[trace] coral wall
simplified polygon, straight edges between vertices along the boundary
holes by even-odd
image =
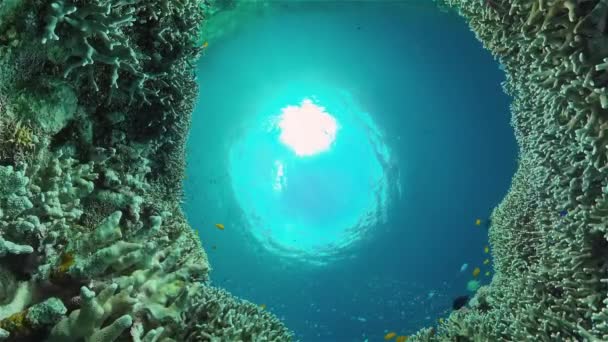
[[[16,341],[261,341],[290,341],[291,335],[273,315],[207,284],[209,267],[205,252],[181,212],[184,145],[197,92],[193,65],[201,50],[199,32],[209,7],[201,0],[13,0],[0,2],[0,340]]]
[[[469,23],[476,36],[504,67],[507,77],[503,89],[514,98],[512,105],[512,123],[520,149],[519,166],[508,195],[493,213],[490,234],[496,273],[491,284],[480,289],[467,308],[455,312],[436,329],[428,328],[418,332],[415,340],[485,341],[596,341],[608,339],[608,214],[608,94],[605,88],[608,82],[608,39],[607,33],[608,3],[603,0],[446,0],[446,4],[456,9]]]

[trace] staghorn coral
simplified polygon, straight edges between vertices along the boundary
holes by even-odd
[[[66,54],[54,56],[57,63],[67,63],[63,73],[63,77],[68,77],[76,68],[84,68],[83,75],[87,76],[91,85],[96,91],[100,89],[94,73],[95,64],[105,64],[111,67],[109,86],[113,88],[118,88],[119,70],[138,78],[133,83],[133,88],[144,83],[148,76],[141,72],[140,58],[132,47],[127,36],[123,31],[124,27],[132,25],[135,20],[133,14],[134,8],[125,7],[138,1],[125,1],[95,2],[78,6],[62,0],[50,2],[42,41],[43,45],[51,41],[59,41],[58,29],[63,29],[61,45]]]
[[[608,326],[605,322],[608,310],[608,209],[608,159],[607,116],[608,112],[607,71],[608,40],[606,35],[607,1],[542,0],[538,1],[506,0],[479,1],[447,0],[447,4],[454,7],[464,16],[479,39],[505,69],[507,80],[503,85],[506,92],[513,96],[512,123],[520,149],[519,166],[508,195],[494,211],[489,234],[494,253],[496,274],[490,286],[477,294],[468,310],[453,313],[436,337],[420,336],[419,340],[467,340],[480,341],[515,340],[581,340],[596,341],[608,339]]]
[[[60,0],[50,3],[46,10],[44,34],[41,40],[43,44],[56,42],[57,46],[49,56],[52,62],[64,65],[63,78],[75,73],[77,78],[85,78],[89,86],[97,93],[103,88],[98,83],[103,82],[108,88],[107,101],[115,101],[115,90],[119,89],[127,96],[129,105],[135,102],[152,105],[151,100],[163,105],[173,104],[182,87],[176,77],[189,68],[181,68],[177,70],[164,70],[163,66],[172,66],[173,62],[183,58],[188,46],[196,40],[202,18],[201,5],[196,1],[147,1],[145,6],[141,6],[142,0],[127,0],[72,2],[68,0]],[[136,22],[147,29],[132,35],[130,28]],[[181,28],[177,30],[170,29],[174,26]]]

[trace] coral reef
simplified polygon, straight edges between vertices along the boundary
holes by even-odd
[[[436,336],[421,332],[412,340],[433,341],[529,341],[599,341],[608,339],[608,200],[608,95],[606,88],[608,81],[608,39],[606,33],[608,6],[604,0],[474,0],[445,0],[446,4],[456,9],[469,23],[478,38],[504,68],[507,79],[503,85],[506,92],[513,97],[512,122],[520,149],[519,166],[507,196],[492,214],[492,224],[489,233],[494,255],[496,273],[490,285],[479,290],[468,307],[455,312],[439,327]]]
[[[197,89],[194,77],[194,62],[201,52],[199,33],[208,7],[200,0],[58,0],[54,1],[14,0],[0,2],[0,341],[180,341],[215,341],[238,336],[242,340],[290,341],[292,336],[273,315],[207,286],[209,266],[205,252],[181,211],[184,146]]]
[[[234,297],[222,289],[202,285],[195,298],[187,308],[187,322],[188,327],[180,340],[187,341],[204,341],[208,340],[229,341],[287,341],[291,339],[290,334],[278,319],[257,305]]]

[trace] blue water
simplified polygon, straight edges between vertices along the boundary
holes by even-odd
[[[481,267],[480,283],[490,282],[491,265],[484,265],[484,246],[488,244],[486,218],[506,194],[516,165],[517,150],[510,122],[509,99],[502,91],[503,73],[461,19],[428,6],[406,6],[391,2],[368,3],[356,2],[333,3],[311,2],[296,9],[285,6],[210,44],[198,66],[200,97],[194,114],[188,148],[185,211],[193,227],[198,231],[213,268],[210,275],[212,283],[255,303],[264,304],[304,341],[379,341],[388,330],[406,336],[448,314],[454,297],[469,293],[466,288],[474,267]],[[331,149],[311,158],[299,158],[278,142],[278,132],[267,128],[267,120],[287,105],[296,105],[306,97],[325,107],[343,125]],[[286,181],[283,189],[271,191],[271,176],[276,176],[276,159],[285,164]],[[359,211],[366,202],[375,209],[363,219]],[[470,264],[466,272],[459,272],[463,262]],[[223,223],[225,230],[216,229],[215,223]]]

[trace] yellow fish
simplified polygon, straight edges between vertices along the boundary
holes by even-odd
[[[407,341],[408,337],[409,336],[405,336],[401,335],[402,336],[398,336],[395,341],[398,342],[403,342]]]
[[[481,224],[481,218],[480,220],[479,218],[475,220],[475,224],[476,226],[480,226]]]
[[[488,263],[489,265],[490,260],[489,259],[485,259],[483,262],[483,264],[487,265]]]
[[[473,270],[472,274],[474,278],[475,276],[475,278],[479,275],[481,271],[479,267],[477,267]]]
[[[485,276],[490,276],[491,273],[488,271],[486,273],[485,271]]]
[[[441,325],[442,324],[444,323],[444,319],[443,318],[439,318],[438,321]]]
[[[390,332],[388,333],[384,336],[384,340],[390,340],[396,336],[396,333],[394,332]]]
[[[221,230],[224,230],[224,225],[220,223],[218,223],[214,225],[216,226],[216,227]]]
[[[202,44],[202,48],[207,48],[208,46],[208,42],[206,41]]]
[[[266,309],[266,305],[265,304],[261,304],[259,305],[262,310]]]
[[[484,248],[484,253],[487,253],[485,254],[489,253],[489,248],[490,247],[486,246]]]

